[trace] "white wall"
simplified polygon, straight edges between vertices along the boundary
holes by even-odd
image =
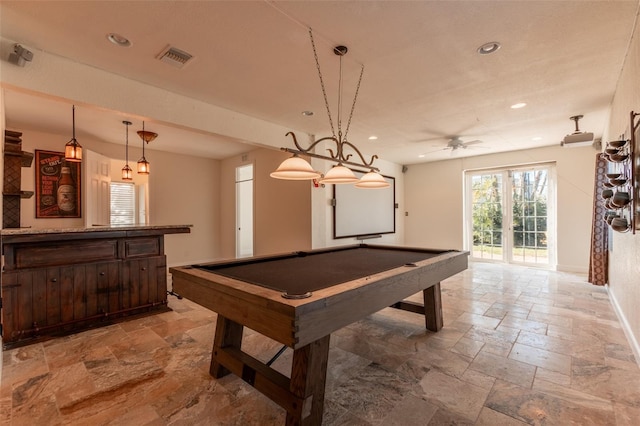
[[[635,235],[631,233],[622,233],[613,232],[612,247],[611,255],[609,259],[609,292],[630,342],[635,352],[636,360],[640,363],[640,296],[640,230]],[[605,134],[604,141],[615,140],[624,132],[630,138],[630,111],[640,112],[640,84],[638,78],[640,74],[640,33],[636,28],[618,85],[613,102],[608,128]]]
[[[405,244],[445,249],[462,249],[464,244],[463,201],[463,175],[465,170],[499,167],[552,161],[557,164],[557,270],[584,272],[588,269],[589,257],[595,157],[597,153],[592,147],[564,148],[554,146],[550,147],[443,161],[409,166],[405,176],[405,197],[407,201],[406,234]]]
[[[254,256],[311,249],[311,184],[307,181],[289,181],[274,179],[269,176],[288,155],[278,150],[270,149],[256,149],[239,156],[223,160],[221,170],[221,194],[220,203],[222,210],[221,215],[222,257],[227,258],[235,257],[235,229],[236,225],[235,172],[236,167],[247,164],[254,164]]]
[[[193,225],[191,234],[166,235],[165,240],[165,248],[168,265],[174,265],[192,263],[218,258],[220,252],[219,219],[219,177],[220,161],[173,154],[146,149],[146,157],[151,164],[151,173],[149,177],[149,209],[150,223],[157,225]],[[84,226],[83,219],[35,219],[35,196],[21,201],[21,226],[37,228],[63,228]],[[27,129],[10,129],[23,132],[22,150],[29,152],[36,150],[62,151],[70,135],[59,135],[44,133]],[[83,139],[78,141],[86,148],[108,157],[120,159],[124,166],[124,146],[88,139]],[[35,190],[35,170],[33,165],[30,169],[22,168],[22,190]],[[129,147],[130,166],[131,158],[138,159],[141,155],[141,148]]]

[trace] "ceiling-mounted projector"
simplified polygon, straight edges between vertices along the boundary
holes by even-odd
[[[584,115],[577,115],[569,118],[575,122],[575,132],[564,137],[563,141],[561,141],[561,146],[566,147],[571,147],[592,146],[594,142],[594,137],[593,133],[587,132],[580,132],[578,122]]]

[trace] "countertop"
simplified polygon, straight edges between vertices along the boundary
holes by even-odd
[[[0,235],[5,236],[31,235],[54,234],[96,233],[102,232],[137,231],[166,231],[163,233],[190,233],[190,228],[194,225],[140,225],[136,226],[128,225],[100,226],[84,227],[62,228],[16,228],[2,229]]]

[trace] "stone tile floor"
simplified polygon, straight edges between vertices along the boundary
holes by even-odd
[[[640,371],[604,289],[587,284],[584,276],[504,265],[475,263],[466,271],[442,283],[445,326],[439,333],[426,332],[422,316],[387,308],[331,335],[324,425],[613,425],[640,425]],[[0,392],[0,424],[27,425],[284,425],[284,411],[233,375],[217,380],[207,375],[216,314],[188,301],[169,297],[171,311],[5,351]],[[250,330],[243,341],[244,349],[266,362],[281,346]],[[286,373],[292,359],[289,349],[273,366]]]

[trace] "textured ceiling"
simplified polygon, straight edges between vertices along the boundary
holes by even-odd
[[[583,114],[580,128],[601,137],[636,20],[639,1],[234,1],[45,1],[1,1],[1,36],[23,45],[238,112],[315,135],[327,134],[329,126],[307,29],[312,27],[333,116],[337,122],[338,60],[331,47],[345,43],[350,50],[343,60],[343,128],[347,120],[361,65],[366,66],[348,139],[364,151],[401,165],[445,159],[453,155],[477,155],[556,144],[575,127],[569,116]],[[7,123],[67,133],[68,109],[64,108],[64,122],[54,118],[58,103],[30,94],[8,91],[5,101]],[[201,133],[189,135],[189,150],[196,155],[224,158],[247,149],[232,140]],[[195,58],[180,70],[155,59],[168,44],[190,53]],[[95,133],[125,113],[95,109],[82,124]],[[112,31],[131,39],[132,47],[120,48],[108,42],[105,36]],[[482,140],[466,149],[446,150],[448,141],[456,135],[463,141]],[[493,55],[479,55],[476,48],[489,41],[498,41],[503,46]],[[190,132],[178,123],[159,132]],[[522,101],[528,105],[520,110],[509,106]],[[300,114],[306,109],[316,113],[310,118]],[[120,128],[113,142],[122,144]]]

